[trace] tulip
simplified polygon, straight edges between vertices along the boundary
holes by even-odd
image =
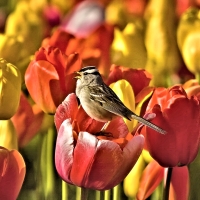
[[[183,59],[189,71],[196,75],[197,77],[195,78],[199,79],[200,66],[198,62],[198,58],[200,54],[199,44],[199,40],[200,26],[199,8],[195,7],[191,7],[185,11],[180,19],[177,31],[177,37],[179,48],[182,54]]]
[[[86,37],[92,33],[95,30],[103,23],[104,23],[105,14],[103,13],[105,12],[103,8],[99,2],[95,1],[83,1],[78,4],[75,7],[64,19],[61,26],[67,32],[77,36],[78,37]]]
[[[137,22],[135,23],[128,23],[124,29],[125,30],[121,31],[117,28],[115,28],[114,35],[114,39],[111,48],[111,53],[112,63],[114,63],[118,65],[123,65],[127,67],[136,69],[138,68],[142,68],[144,69],[146,64],[147,58],[147,54],[144,42],[144,28],[142,23],[138,23],[140,25],[137,25]]]
[[[1,176],[0,183],[0,196],[2,200],[16,200],[24,180],[26,170],[25,163],[21,155],[17,150],[13,150],[9,151],[9,150],[3,147],[0,147],[0,178]]]
[[[0,34],[0,42],[1,40],[0,47],[0,57],[4,58],[6,60],[11,63],[15,64],[16,65],[19,61],[21,58],[21,54],[19,53],[20,51],[23,47],[23,37],[21,36],[10,35]]]
[[[122,66],[120,66],[112,65],[110,71],[108,78],[106,82],[109,85],[121,79],[124,79],[128,81],[132,87],[135,96],[136,96],[146,87],[148,87],[152,77],[146,70],[142,69],[132,69]]]
[[[166,77],[170,74],[175,73],[179,70],[181,60],[176,39],[176,31],[175,33],[176,28],[175,1],[173,0],[168,1],[162,0],[152,0],[148,5],[146,11],[145,16],[146,14],[147,25],[145,37],[145,45],[147,49],[147,56],[148,58],[145,70],[146,69],[149,72],[155,77],[152,81],[152,85],[157,86],[166,85]],[[157,9],[151,9],[155,7]]]
[[[167,167],[171,167],[187,165],[192,162],[195,158],[198,152],[199,146],[199,139],[200,135],[199,133],[200,123],[199,118],[200,114],[200,110],[199,101],[196,96],[191,96],[189,99],[184,89],[180,86],[174,86],[168,89],[162,88],[156,88],[147,108],[147,112],[151,112],[155,113],[157,117],[151,121],[167,131],[166,135],[157,134],[148,128],[146,128],[146,141],[147,147],[152,157],[162,166]]]
[[[10,63],[9,63],[5,60],[1,58],[0,59],[0,95],[1,99],[0,104],[0,118],[1,120],[5,120],[10,118],[13,116],[17,109],[19,104],[20,95],[21,85],[21,75],[19,69]]]
[[[120,99],[130,110],[135,111],[135,97],[131,86],[128,81],[124,80],[120,80],[116,82],[110,85],[110,86],[112,89],[117,95]],[[133,131],[134,128],[137,122],[138,121],[131,121],[127,119],[124,118],[124,121],[128,127],[128,128],[130,132]]]
[[[18,143],[20,147],[22,147],[28,144],[31,140],[38,132],[41,127],[44,114],[37,104],[33,104],[35,105],[31,106],[27,99],[23,93],[21,93],[20,102],[19,107],[15,114],[11,119],[15,127],[17,133]]]
[[[6,22],[5,33],[7,35],[19,35],[23,37],[24,39],[24,43],[27,48],[22,48],[21,50],[26,56],[27,54],[29,55],[33,54],[39,47],[42,40],[44,29],[44,24],[42,20],[40,15],[32,10],[30,10],[30,4],[25,1],[21,1],[17,3],[15,10],[11,13],[9,15]]]
[[[113,26],[108,24],[103,24],[94,31],[86,38],[79,38],[75,35],[70,34],[62,29],[61,28],[57,29],[49,39],[45,39],[42,44],[43,47],[52,46],[58,47],[61,51],[68,55],[74,53],[74,52],[78,52],[85,66],[90,65],[95,65],[99,70],[102,75],[106,77],[108,76],[111,62],[110,59],[110,46],[112,42],[113,38]]]
[[[58,48],[52,47],[48,47],[46,48],[41,48],[35,53],[35,57],[33,61],[29,65],[26,72],[25,77],[25,82],[28,90],[30,94],[33,99],[40,107],[43,111],[49,114],[55,113],[56,108],[64,99],[68,94],[75,91],[75,87],[74,72],[80,70],[82,66],[82,62],[77,53],[73,53],[68,56],[62,53]]]
[[[103,190],[109,189],[115,186],[121,182],[129,172],[137,160],[142,150],[144,142],[144,139],[142,135],[136,136],[134,137],[128,133],[128,130],[121,118],[117,118],[110,123],[106,131],[102,135],[100,131],[103,124],[102,122],[98,122],[92,119],[83,111],[82,107],[78,107],[75,94],[69,94],[65,100],[57,109],[55,116],[55,122],[58,132],[55,154],[56,169],[63,180],[71,184],[90,189]]]
[[[10,119],[8,120],[0,120],[0,146],[4,147],[10,150],[13,149],[18,149],[18,147],[17,134],[14,126],[11,120]]]
[[[140,179],[139,189],[137,195],[137,199],[140,200],[146,199],[153,193],[156,188],[161,182],[164,179],[166,179],[165,174],[164,172],[168,170],[168,169],[162,167],[154,160],[147,165],[147,166],[144,170]],[[184,167],[177,167],[173,168],[172,174],[170,182],[170,190],[169,199],[172,200],[187,200],[189,195],[189,176],[188,169],[185,165]]]

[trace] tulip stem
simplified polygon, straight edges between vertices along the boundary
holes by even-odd
[[[86,188],[83,188],[82,186],[81,191],[81,200],[87,200],[88,198],[88,191],[90,191]]]
[[[200,74],[199,73],[195,73],[195,78],[198,82],[200,85]]]
[[[62,200],[67,200],[68,198],[68,186],[66,182],[62,180]]]
[[[171,179],[173,168],[168,168],[168,169],[167,175],[166,184],[163,195],[163,200],[168,200],[169,199],[169,195],[170,185]]]
[[[119,200],[120,198],[119,199],[120,195],[120,191],[121,187],[120,189],[120,184],[116,186],[113,188],[113,200]]]
[[[106,190],[104,193],[104,200],[110,200],[110,195],[111,191],[110,190]]]

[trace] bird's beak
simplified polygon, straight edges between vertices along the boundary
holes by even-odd
[[[81,77],[81,73],[77,71],[73,72],[78,76],[73,77],[76,79],[80,79]]]

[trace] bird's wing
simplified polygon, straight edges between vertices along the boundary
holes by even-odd
[[[91,100],[96,102],[100,106],[104,108],[104,109],[117,115],[119,115],[128,119],[130,119],[130,114],[132,114],[132,110],[131,112],[122,102],[114,92],[111,88],[104,84],[101,85],[97,87],[92,86],[88,86],[90,90],[90,98]]]

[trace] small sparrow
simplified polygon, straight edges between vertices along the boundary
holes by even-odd
[[[141,123],[162,134],[167,132],[154,124],[139,116],[134,113],[129,109],[125,106],[112,89],[105,84],[98,70],[93,66],[88,66],[83,68],[79,71],[75,73],[77,73],[76,80],[77,78],[76,87],[76,94],[79,99],[82,106],[86,113],[92,118],[98,121],[103,122],[107,122],[103,128],[104,130],[111,120],[117,116],[120,116],[129,120],[134,119],[138,120]]]

